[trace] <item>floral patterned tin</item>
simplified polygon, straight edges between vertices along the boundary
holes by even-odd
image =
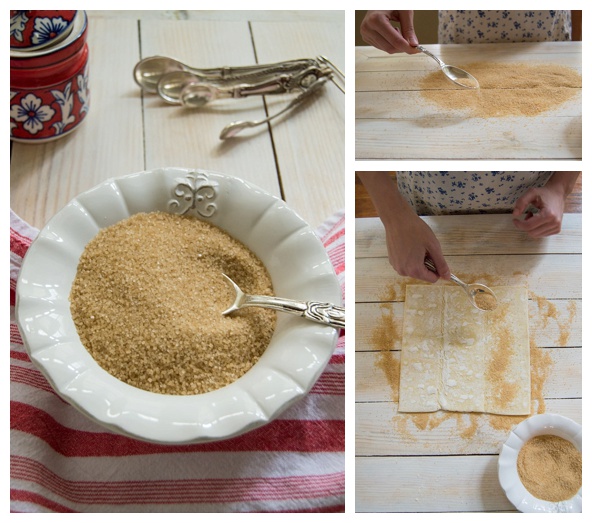
[[[87,19],[85,11],[79,11],[74,22],[72,33],[59,44],[36,51],[23,52],[11,51],[10,104],[10,118],[11,140],[32,143],[37,143],[57,139],[75,130],[88,114],[89,106],[88,71]]]
[[[77,11],[73,10],[58,11],[54,10],[28,10],[16,11],[10,10],[10,44],[11,48],[23,50],[32,50],[55,44],[59,41],[67,37],[72,28]]]

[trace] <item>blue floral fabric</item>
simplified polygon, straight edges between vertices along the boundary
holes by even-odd
[[[517,42],[566,41],[571,40],[571,11],[567,10],[547,11],[481,10],[461,10],[457,11],[441,10],[439,14],[439,23],[438,40],[440,44],[455,43],[484,43]]]
[[[504,213],[512,211],[515,201],[531,187],[539,187],[545,185],[553,172],[545,171],[528,172],[502,171],[479,172],[475,171],[397,171],[397,183],[400,192],[419,215],[467,214],[482,213]]]

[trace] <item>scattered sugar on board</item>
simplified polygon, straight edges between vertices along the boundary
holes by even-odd
[[[400,360],[394,356],[392,351],[396,340],[400,339],[398,326],[392,312],[392,308],[387,305],[381,304],[382,313],[378,323],[371,333],[370,342],[374,349],[378,352],[375,361],[375,366],[383,371],[385,376],[391,390],[391,395],[394,402],[398,401],[400,373]]]
[[[217,227],[195,218],[156,212],[136,214],[100,231],[86,247],[80,259],[70,298],[72,315],[82,343],[99,365],[117,378],[133,386],[156,393],[182,395],[203,393],[220,388],[236,380],[251,368],[268,346],[275,327],[275,312],[259,308],[249,308],[224,318],[221,313],[233,302],[233,292],[220,273],[225,272],[247,293],[273,295],[270,277],[261,261],[242,244]]]
[[[560,347],[566,346],[570,336],[572,323],[575,318],[577,311],[576,303],[573,300],[568,303],[567,308],[568,317],[561,320],[561,314],[556,305],[547,299],[530,291],[529,295],[530,299],[536,302],[538,308],[539,314],[543,321],[543,328],[546,328],[549,324],[549,320],[551,319],[555,320],[559,329],[559,334],[557,342]]]
[[[454,87],[440,71],[433,72],[423,78],[420,83],[423,98],[446,110],[460,110],[468,113],[474,117],[486,118],[512,116],[535,116],[558,107],[576,96],[581,89],[582,83],[581,75],[575,70],[562,65],[550,64],[476,62],[458,66],[472,74],[479,81],[480,90],[468,90],[461,87]]]

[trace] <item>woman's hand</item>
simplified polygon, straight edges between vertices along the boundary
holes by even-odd
[[[534,238],[540,238],[560,233],[566,197],[571,193],[580,172],[556,172],[543,187],[529,189],[516,201],[513,214],[516,218],[512,221],[516,228],[525,232]],[[517,219],[520,215],[524,214],[530,204],[539,210],[536,214],[528,212],[523,220]]]
[[[360,33],[364,41],[373,46],[390,54],[397,52],[404,52],[410,54],[414,54],[419,52],[415,48],[419,43],[413,27],[413,11],[368,11],[363,20],[360,27]],[[400,30],[392,26],[391,21],[399,22],[401,26]]]
[[[412,277],[433,283],[439,278],[450,279],[450,271],[442,253],[440,244],[430,227],[419,217],[399,192],[388,172],[378,171],[365,171],[356,173],[365,187],[385,228],[387,249],[390,264],[400,275]],[[425,267],[424,261],[427,256],[433,260],[437,270],[437,275]]]
[[[434,283],[440,278],[450,279],[450,271],[443,255],[440,243],[429,226],[412,211],[399,213],[395,216],[381,215],[381,219],[385,225],[387,249],[390,263],[401,276],[407,276]],[[437,270],[437,275],[426,268],[424,261],[426,257],[432,260]]]

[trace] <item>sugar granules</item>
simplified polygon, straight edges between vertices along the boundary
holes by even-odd
[[[477,62],[460,66],[479,80],[480,90],[451,88],[451,84],[439,70],[423,77],[420,84],[422,96],[444,110],[460,110],[469,112],[471,116],[484,118],[514,116],[534,116],[553,109],[561,105],[577,95],[582,86],[582,79],[577,70],[561,65],[552,64]]]
[[[273,295],[271,280],[262,262],[248,249],[221,229],[198,219],[160,212],[137,214],[100,231],[86,247],[80,259],[70,298],[72,315],[82,343],[99,365],[115,377],[133,386],[153,392],[176,395],[199,394],[220,388],[238,379],[254,365],[268,345],[275,327],[275,311],[253,307],[222,317],[222,312],[234,302],[234,293],[221,274],[228,274],[246,293]]]
[[[518,455],[517,467],[519,476],[524,486],[530,493],[539,499],[555,502],[566,500],[574,496],[582,485],[582,455],[572,443],[563,438],[553,435],[541,435],[528,440],[521,449]]]
[[[497,301],[495,297],[491,294],[479,292],[475,294],[475,302],[478,308],[482,310],[489,311],[496,309],[497,305]]]

